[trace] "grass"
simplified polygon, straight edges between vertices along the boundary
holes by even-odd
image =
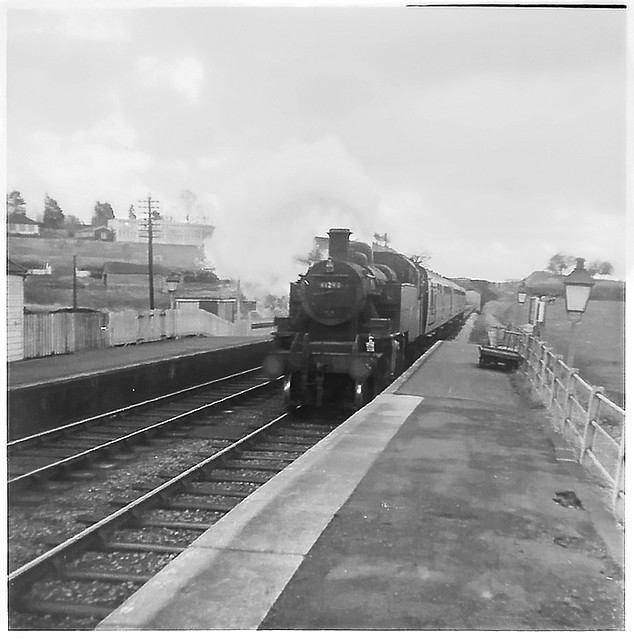
[[[79,307],[90,308],[105,311],[118,311],[132,309],[140,312],[149,310],[149,295],[147,286],[106,289],[100,279],[82,278],[77,282],[77,302]],[[71,307],[73,298],[72,287],[72,276],[29,276],[25,282],[25,305],[35,310],[39,308],[62,307]],[[155,287],[154,298],[156,308],[169,308],[170,304],[169,294],[163,292]]]
[[[576,331],[574,365],[579,371],[580,376],[590,384],[604,387],[606,396],[624,408],[624,377],[625,373],[624,332],[624,320],[625,306],[623,301],[607,300],[591,300]],[[547,305],[545,326],[541,338],[566,360],[571,332],[563,298],[557,298],[555,302]],[[524,322],[528,313],[528,305],[519,305],[515,303],[514,310],[520,323]]]

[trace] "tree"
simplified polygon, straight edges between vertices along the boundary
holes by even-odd
[[[84,225],[80,219],[75,216],[71,215],[66,215],[63,226],[68,230],[71,237],[74,236],[75,232],[79,229]]]
[[[412,254],[409,258],[414,264],[419,265],[424,265],[428,263],[431,258],[431,256],[427,254],[423,253]]]
[[[562,275],[564,271],[575,265],[575,257],[558,252],[551,257],[546,268],[547,271],[555,274]]]
[[[65,217],[62,210],[58,204],[57,201],[51,198],[46,193],[45,198],[45,202],[43,218],[43,227],[51,229],[59,229],[63,227]]]
[[[129,208],[129,212],[128,215],[129,219],[134,220],[136,220],[137,217],[135,213],[134,205],[132,203]]]
[[[102,203],[97,201],[94,208],[94,214],[92,218],[92,226],[108,226],[108,221],[114,219],[115,215],[111,205],[107,202]]]
[[[305,265],[309,267],[320,260],[321,260],[321,254],[318,247],[314,246],[308,254],[304,256],[299,255],[294,257],[295,262]]]
[[[597,261],[590,262],[586,268],[588,272],[592,275],[608,275],[612,274],[614,270],[613,266],[610,262],[606,261]]]
[[[20,192],[16,190],[14,190],[7,195],[7,214],[8,216],[16,214],[22,216],[26,216],[26,204]]]
[[[279,316],[288,314],[288,298],[286,295],[278,296],[271,294],[267,294],[262,301],[263,308],[266,312],[266,315],[273,316]]]
[[[382,246],[387,247],[389,246],[389,242],[390,240],[387,233],[382,234],[376,233],[374,233],[374,240],[376,244],[380,244]]]

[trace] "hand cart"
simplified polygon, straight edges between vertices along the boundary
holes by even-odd
[[[494,327],[488,330],[488,345],[479,346],[479,365],[482,369],[488,366],[501,367],[507,370],[514,370],[518,368],[523,359],[521,352],[521,340],[522,333],[509,330],[503,327]]]

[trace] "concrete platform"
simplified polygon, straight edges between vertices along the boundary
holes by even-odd
[[[8,423],[9,439],[13,440],[75,420],[118,408],[125,403],[132,404],[163,393],[168,393],[239,371],[242,367],[246,368],[259,366],[273,343],[268,336],[252,337],[198,337],[150,342],[136,345],[86,351],[31,360],[8,363]]]
[[[513,389],[511,374],[477,368],[477,346],[455,342],[439,344],[385,392],[301,458],[245,500],[100,624],[99,629],[448,629],[578,630],[623,628],[623,538],[596,489],[546,425],[543,412],[527,404]]]

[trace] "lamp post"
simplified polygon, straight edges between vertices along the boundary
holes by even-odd
[[[178,274],[172,273],[166,279],[167,290],[168,290],[170,297],[170,309],[174,310],[175,306],[175,293],[178,287],[180,280]]]
[[[564,284],[566,309],[571,326],[568,349],[567,362],[568,366],[572,368],[575,354],[575,339],[576,327],[586,309],[592,287],[594,286],[594,280],[584,266],[585,259],[581,258],[577,258],[577,263],[574,270],[568,275],[564,277]]]

